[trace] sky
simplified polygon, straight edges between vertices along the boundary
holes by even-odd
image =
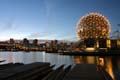
[[[73,41],[79,39],[77,36],[76,32],[77,30],[77,23],[81,17],[89,13],[93,12],[97,12],[103,14],[110,22],[111,26],[111,30],[114,31],[120,29],[117,24],[119,24],[120,22],[120,0],[0,0],[0,40],[8,40],[9,38],[20,39],[26,38],[31,39],[47,39],[51,40],[52,39]]]

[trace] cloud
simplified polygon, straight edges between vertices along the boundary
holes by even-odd
[[[37,32],[39,33],[33,33],[27,36],[27,38],[28,38],[35,39],[33,38],[42,39],[55,39],[57,35],[56,34],[48,33],[41,33]]]
[[[53,12],[54,12],[55,6],[56,5],[55,2],[56,4],[55,0],[44,0],[44,5],[46,13],[46,16],[49,17],[50,17]]]
[[[77,36],[73,35],[68,35],[61,37],[61,41],[62,40],[74,41],[78,40]]]
[[[42,36],[38,33],[33,33],[29,35],[28,34],[28,38],[38,38]]]
[[[11,22],[7,22],[3,28],[4,29],[8,30],[13,28],[13,23]]]
[[[4,22],[0,23],[1,28],[0,26],[1,30],[5,31],[8,30],[16,28],[14,26],[13,20],[11,20]]]
[[[46,13],[47,18],[48,17],[51,11],[51,5],[50,1],[46,0],[44,0],[45,7]]]
[[[52,33],[43,33],[37,32],[39,33],[35,32],[37,33],[31,33],[30,35],[26,36],[27,38],[32,39],[36,39],[34,38],[38,39],[42,39],[53,40],[57,39],[58,40],[62,39],[62,35],[55,33],[50,32]]]
[[[27,38],[31,39],[36,39],[34,38],[38,39],[51,40],[56,40],[54,39],[59,40],[73,41],[77,41],[78,39],[76,35],[72,35],[68,34],[69,35],[63,35],[52,33],[33,33],[27,36]]]
[[[59,39],[59,35],[57,34],[49,34],[49,35],[41,37],[41,39],[46,39],[53,40],[57,39],[58,40]]]

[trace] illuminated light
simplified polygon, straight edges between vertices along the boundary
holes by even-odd
[[[107,47],[110,48],[111,48],[111,42],[109,38],[107,41]]]
[[[75,63],[80,64],[81,62],[80,57],[75,56],[74,59]]]
[[[98,48],[103,51],[107,51],[107,48]]]
[[[86,48],[85,51],[88,52],[93,52],[97,49],[93,48]]]
[[[102,66],[104,66],[104,58],[99,58],[99,64]]]
[[[88,64],[95,64],[96,61],[95,58],[96,57],[90,56],[85,57],[88,59],[86,60]]]
[[[105,17],[102,15],[98,13],[90,13],[82,17],[79,21],[77,26],[77,30],[78,32],[77,33],[79,38],[82,39],[87,38],[85,37],[90,38],[92,36],[94,38],[106,37],[106,39],[109,35],[110,31],[110,24],[106,17]]]
[[[111,59],[108,58],[106,65],[106,70],[112,78],[114,80],[115,80],[115,76],[114,76],[112,63]]]
[[[120,46],[120,40],[117,40],[117,45]]]
[[[99,48],[99,44],[98,39],[96,43],[96,48]]]

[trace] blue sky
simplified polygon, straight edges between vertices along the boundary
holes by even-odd
[[[95,12],[101,13],[102,14],[108,18],[111,24],[111,30],[113,31],[119,29],[120,29],[120,28],[116,25],[120,23],[120,0],[0,0],[0,31],[1,37],[0,35],[0,40],[6,40],[10,38],[18,39],[22,39],[26,37],[26,38],[31,39],[37,38],[38,39],[49,39],[68,40],[78,40],[76,33],[77,29],[76,28],[77,23],[81,17],[88,13]]]

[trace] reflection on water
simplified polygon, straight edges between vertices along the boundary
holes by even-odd
[[[110,75],[113,79],[115,79],[114,76],[113,72],[113,68],[112,64],[111,57],[107,57],[109,58],[106,58],[106,65],[105,63],[106,69],[105,67],[106,70]]]
[[[95,56],[97,57],[91,56],[86,56],[88,57],[84,56],[74,56],[74,59],[75,63],[79,64],[82,63],[95,64],[103,66],[112,78],[115,80],[113,72],[112,62],[111,59],[112,61],[111,57],[106,57],[106,58]]]
[[[87,56],[74,56],[73,58],[75,63],[80,64],[82,63],[95,64],[97,61],[96,57],[90,56],[85,57]]]
[[[114,80],[120,80],[118,76],[120,76],[120,72],[119,74],[120,68],[120,59],[119,55],[118,57],[106,57],[90,56],[65,56],[59,55],[52,53],[54,54],[50,54],[43,52],[0,52],[0,60],[7,60],[4,62],[0,64],[11,63],[18,63],[18,62],[26,64],[34,62],[50,62],[51,64],[55,64],[56,66],[57,67],[63,64],[65,64],[67,66],[71,64],[73,65],[76,64],[80,64],[84,63],[91,64],[95,64],[103,66],[106,70],[111,76]],[[113,72],[116,71],[118,72]]]
[[[99,61],[99,65],[104,66],[105,65],[104,58],[101,58],[100,56]]]
[[[43,52],[27,52],[29,53],[25,52],[1,52],[0,55],[0,60],[7,60],[4,62],[0,64],[11,63],[18,63],[18,62],[26,64],[34,62],[50,62],[51,64],[55,64],[56,66],[56,67],[62,64],[66,64],[66,66],[70,64],[74,64],[74,59],[73,61],[72,57],[59,55],[55,54],[50,54]]]

